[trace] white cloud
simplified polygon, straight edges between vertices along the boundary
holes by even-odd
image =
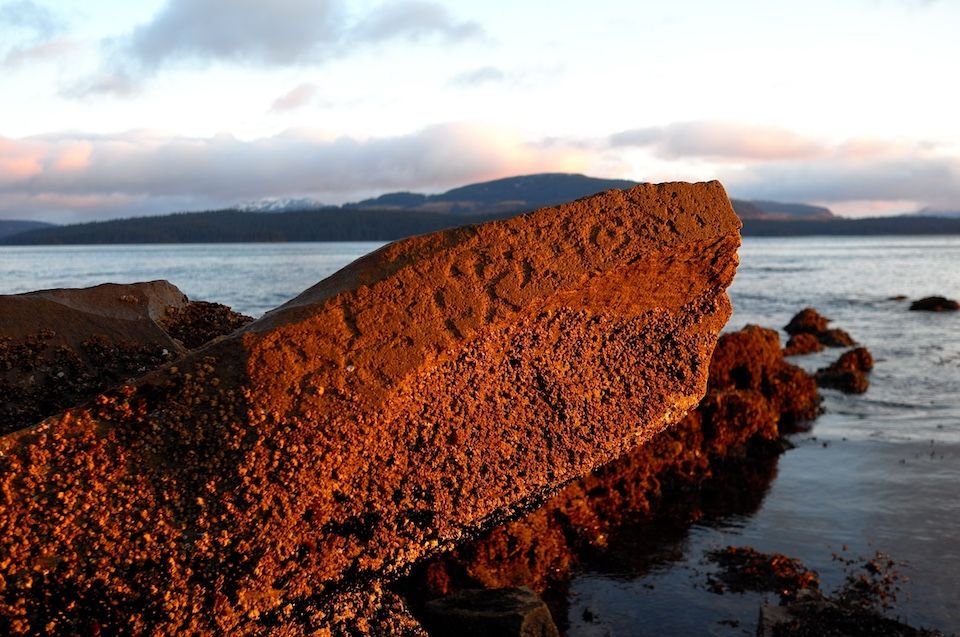
[[[311,83],[302,83],[275,100],[272,105],[270,110],[273,112],[281,112],[295,110],[301,108],[309,103],[315,98],[318,89],[317,86]]]
[[[749,198],[802,201],[849,202],[892,202],[911,201],[942,209],[960,209],[960,157],[915,150],[868,159],[839,155],[814,161],[773,162],[753,165],[740,170],[721,171],[720,177],[732,193]]]
[[[450,43],[477,36],[483,31],[476,22],[457,20],[447,8],[434,2],[419,0],[394,0],[360,16],[350,16],[347,0],[168,0],[161,10],[149,21],[120,36],[106,39],[101,43],[105,62],[98,75],[74,83],[60,93],[77,98],[89,94],[111,94],[122,97],[135,93],[129,88],[164,67],[176,64],[203,67],[215,62],[272,68],[321,64],[342,57],[371,44],[401,39],[412,41],[434,38]],[[128,78],[124,83],[108,82],[103,78]]]
[[[338,3],[331,0],[209,0],[169,0],[153,20],[136,28],[129,37],[126,51],[147,68],[154,68],[179,58],[261,63],[267,65],[281,65],[327,57],[340,41],[342,19]]]
[[[777,126],[762,126],[737,122],[715,121],[677,122],[666,126],[638,128],[613,134],[609,140],[613,147],[648,147],[658,156],[665,159],[692,158],[718,160],[761,161],[817,157],[823,155],[826,149],[822,143]]]
[[[77,48],[77,43],[65,37],[56,37],[49,40],[13,47],[7,51],[0,61],[0,68],[9,69],[15,69],[28,64],[61,58]]]
[[[0,5],[0,24],[26,31],[42,37],[48,37],[64,29],[64,23],[60,16],[43,6],[29,0],[16,0]]]
[[[451,42],[482,35],[482,28],[475,21],[458,21],[447,8],[435,2],[419,0],[396,0],[381,6],[364,17],[360,21],[353,29],[353,36],[359,41],[382,41],[395,38],[418,40],[426,37],[439,36]]]
[[[507,77],[503,70],[492,66],[484,66],[458,74],[449,80],[450,85],[455,86],[472,87],[487,84],[493,84],[505,81]]]

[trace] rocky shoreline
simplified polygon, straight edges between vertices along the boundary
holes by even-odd
[[[444,634],[437,608],[470,591],[504,589],[521,616],[545,630],[563,613],[562,590],[579,559],[607,550],[620,529],[658,519],[686,526],[722,502],[750,510],[761,502],[789,433],[808,424],[820,412],[819,386],[865,392],[872,360],[865,348],[849,349],[832,365],[810,375],[784,358],[825,347],[852,347],[854,339],[809,308],[794,317],[786,349],[774,330],[751,326],[717,337],[730,309],[724,291],[735,269],[736,227],[718,185],[680,184],[604,195],[507,222],[407,240],[360,261],[256,322],[218,304],[191,301],[167,282],[40,292],[0,299],[0,523],[5,560],[0,564],[0,633],[224,633],[405,635]],[[589,227],[590,214],[619,219],[621,231]],[[550,254],[532,247],[531,237],[571,242]]]
[[[276,634],[409,632],[412,619],[382,586],[421,559],[538,502],[561,485],[650,438],[700,400],[711,351],[731,308],[724,292],[735,271],[739,223],[720,184],[661,184],[611,192],[512,219],[403,240],[363,258],[264,317],[39,423],[13,420],[0,440],[1,629],[7,633],[124,632],[158,634],[271,632]],[[114,290],[110,313],[91,312],[56,329],[54,338],[73,337],[82,361],[82,320],[123,322],[134,342],[150,337],[177,347],[150,298],[128,300]],[[73,301],[59,297],[61,316],[75,316]]]

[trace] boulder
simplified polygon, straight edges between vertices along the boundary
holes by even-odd
[[[829,347],[849,347],[855,345],[853,338],[846,332],[840,329],[831,329],[827,327],[830,320],[822,316],[815,309],[807,307],[796,314],[784,328],[787,333],[794,337],[800,337],[808,334],[816,338],[821,345]],[[797,353],[806,353],[823,349],[807,349],[807,352],[801,352],[799,348],[810,348],[810,337],[803,336],[801,341],[796,341],[792,338],[787,347],[791,348],[790,342],[794,343]]]
[[[804,333],[810,333],[816,335],[826,330],[829,320],[821,315],[813,308],[808,307],[797,313],[783,329],[790,335],[794,335]]]
[[[364,257],[249,325],[145,376],[40,424],[0,438],[0,575],[4,584],[0,632],[149,632],[153,634],[341,631],[351,620],[353,591],[403,572],[411,563],[545,497],[564,483],[644,442],[696,405],[704,391],[711,352],[731,309],[725,290],[735,273],[740,226],[720,183],[639,185],[501,221],[406,239]]]
[[[789,356],[800,355],[818,352],[823,350],[824,346],[814,333],[802,332],[790,337],[783,351],[783,356]]]
[[[15,295],[0,295],[0,435],[30,425],[118,384],[138,377],[221,335],[228,333],[252,320],[218,304],[190,300],[177,288],[166,280],[142,283],[99,285],[91,288],[47,290]]]
[[[931,311],[935,312],[946,311],[955,311],[960,310],[960,304],[956,301],[940,296],[930,296],[918,300],[911,303],[909,309],[913,311]]]
[[[873,367],[873,359],[867,348],[859,347],[843,354],[833,363],[828,367],[819,369],[814,376],[819,386],[837,389],[846,393],[863,393],[869,388],[869,382],[866,375]]]

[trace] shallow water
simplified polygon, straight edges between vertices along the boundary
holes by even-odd
[[[277,306],[361,256],[381,246],[382,242],[333,242],[329,243],[287,243],[140,245],[0,247],[0,295],[60,287],[85,287],[107,282],[121,283],[165,279],[175,284],[191,299],[223,303],[242,313],[256,317]]]
[[[827,591],[842,580],[842,569],[830,556],[847,545],[847,556],[870,555],[878,549],[910,564],[902,571],[910,577],[894,612],[912,623],[949,632],[960,631],[960,391],[960,313],[927,314],[907,311],[908,302],[888,300],[895,295],[960,297],[960,237],[902,238],[746,238],[740,252],[741,264],[730,294],[735,308],[731,329],[750,323],[779,327],[804,306],[814,306],[870,349],[876,360],[869,391],[860,397],[824,390],[826,411],[810,432],[793,437],[797,447],[781,457],[776,477],[756,512],[727,511],[679,532],[636,531],[618,538],[616,557],[582,564],[570,584],[568,625],[570,635],[754,634],[761,595],[718,595],[704,591],[708,566],[702,563],[704,551],[733,544],[786,553],[821,573]],[[195,299],[222,302],[255,317],[288,299],[381,243],[305,243],[292,244],[0,247],[0,293],[166,278]],[[839,349],[793,360],[811,371],[834,360]]]

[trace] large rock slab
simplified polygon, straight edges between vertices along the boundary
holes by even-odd
[[[704,391],[711,352],[731,309],[725,291],[736,269],[740,226],[720,183],[640,185],[502,221],[412,238],[392,244],[358,261],[247,327],[136,381],[33,427],[0,438],[0,631],[201,633],[298,632],[343,624],[339,595],[355,600],[358,585],[397,574],[420,558],[545,497],[561,485],[645,441],[697,404]]]

